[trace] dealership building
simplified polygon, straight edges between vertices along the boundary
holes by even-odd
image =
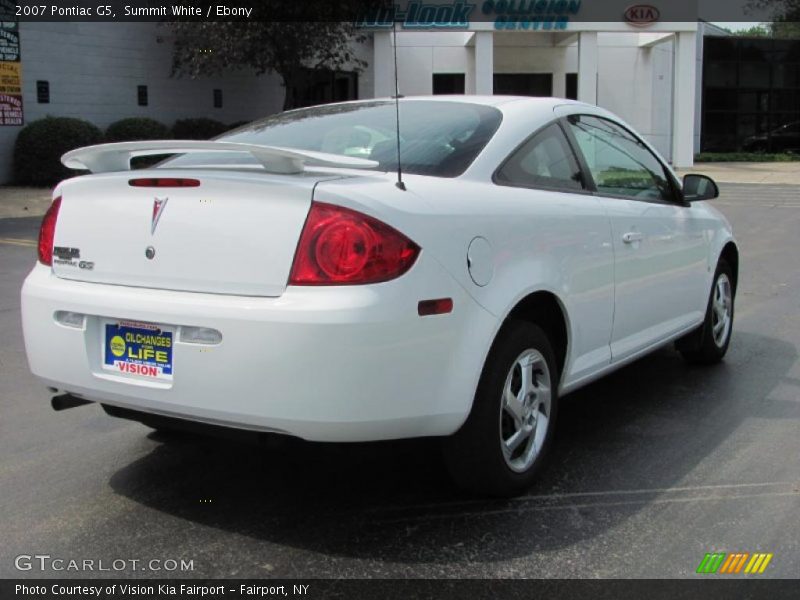
[[[396,41],[399,91],[402,95],[451,94],[503,94],[560,96],[598,104],[623,117],[677,167],[691,166],[695,153],[701,150],[732,151],[752,144],[778,127],[800,121],[800,42],[731,38],[726,31],[702,21],[664,21],[658,11],[632,14],[612,23],[578,20],[564,1],[565,12],[550,19],[486,18],[485,5],[475,4],[477,19],[439,20],[399,19],[395,31],[383,21],[366,22],[367,40],[354,48],[354,54],[366,62],[366,69],[335,72],[309,71],[301,83],[291,90],[295,105],[389,96],[394,93],[394,54]],[[233,71],[222,76],[197,79],[171,77],[172,42],[169,29],[156,23],[25,22],[4,24],[6,36],[0,37],[0,73],[8,73],[0,94],[0,182],[11,183],[13,144],[22,125],[48,115],[80,117],[102,128],[123,117],[146,116],[170,125],[179,118],[206,117],[229,123],[253,119],[282,110],[285,91],[277,76]]]

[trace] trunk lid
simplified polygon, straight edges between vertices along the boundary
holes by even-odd
[[[64,182],[57,191],[62,201],[55,232],[53,271],[57,277],[81,281],[171,290],[258,296],[280,296],[285,289],[299,237],[309,210],[315,185],[320,179],[332,177],[309,173],[282,175],[219,170],[157,169],[80,177]],[[198,187],[133,187],[129,180],[149,178],[188,178],[200,181]]]

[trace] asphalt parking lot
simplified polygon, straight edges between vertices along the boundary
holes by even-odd
[[[551,461],[527,496],[508,501],[484,501],[464,496],[449,483],[434,440],[343,446],[296,443],[272,448],[190,436],[163,438],[143,426],[110,418],[96,405],[55,413],[50,408],[48,391],[28,373],[20,327],[19,289],[34,260],[38,218],[0,219],[0,577],[170,576],[175,577],[692,577],[706,552],[766,552],[775,554],[763,577],[796,577],[800,571],[800,335],[800,186],[723,184],[718,205],[733,223],[741,246],[741,276],[733,341],[726,362],[713,368],[690,368],[668,348],[564,399]],[[193,571],[60,572],[15,570],[15,556],[40,553],[67,559],[193,560]]]

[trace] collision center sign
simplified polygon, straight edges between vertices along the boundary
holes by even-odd
[[[498,30],[563,30],[567,28],[571,18],[580,12],[583,0],[483,0],[479,2],[471,2],[467,0],[455,0],[449,3],[441,2],[429,2],[422,0],[409,0],[405,3],[382,6],[369,12],[357,21],[358,26],[368,28],[390,28],[395,22],[405,29],[464,29],[469,27],[471,21],[476,15],[479,20],[494,22],[494,28]]]

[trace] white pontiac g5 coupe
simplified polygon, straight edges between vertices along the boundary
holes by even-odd
[[[552,441],[560,397],[672,341],[691,363],[714,363],[725,355],[731,336],[739,258],[730,225],[707,201],[718,196],[717,186],[705,176],[687,175],[682,183],[655,150],[614,114],[590,105],[550,98],[440,96],[342,103],[286,112],[255,122],[212,141],[163,141],[108,144],[71,151],[61,159],[68,166],[93,172],[61,182],[41,226],[37,263],[22,288],[22,315],[27,356],[32,372],[56,392],[54,409],[97,401],[112,415],[152,424],[196,422],[322,441],[348,442],[441,435],[448,466],[457,483],[483,494],[518,494],[531,482]],[[130,171],[132,156],[173,154],[154,168]],[[395,109],[399,111],[399,148]]]

